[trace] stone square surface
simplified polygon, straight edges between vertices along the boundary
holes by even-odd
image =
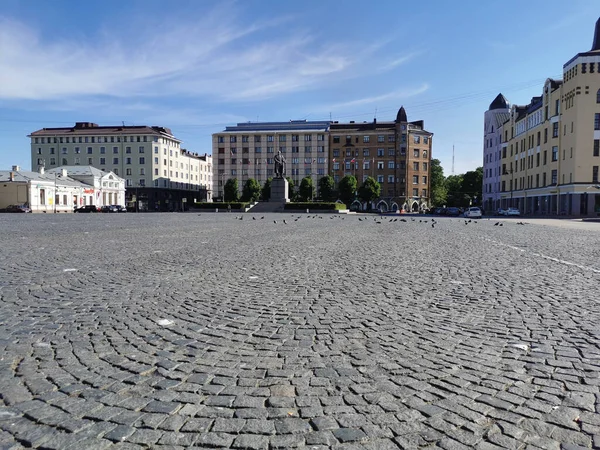
[[[0,222],[0,444],[4,448],[117,448],[121,446],[241,448],[403,448],[410,447],[471,448],[591,448],[600,444],[600,224],[566,220],[454,219],[420,216],[412,217],[322,214],[245,214],[242,221],[231,213],[176,213],[63,215],[1,215]]]

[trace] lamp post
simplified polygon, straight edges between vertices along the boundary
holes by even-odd
[[[508,207],[513,207],[513,193],[514,185],[513,187],[514,182],[513,169],[509,169],[508,172],[506,169],[503,174],[504,175],[512,174],[511,175],[510,195],[510,206]]]

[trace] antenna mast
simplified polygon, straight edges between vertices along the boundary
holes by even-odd
[[[455,149],[453,144],[452,159],[452,168],[451,170],[453,176],[454,174],[454,169],[455,153]]]

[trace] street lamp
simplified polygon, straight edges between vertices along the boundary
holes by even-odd
[[[512,168],[507,171],[506,169],[503,174],[504,175],[512,174],[511,175],[510,196],[510,207],[513,207],[513,199],[514,181],[513,170]]]

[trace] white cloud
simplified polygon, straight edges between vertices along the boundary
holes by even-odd
[[[330,107],[332,110],[345,109],[352,107],[373,104],[388,104],[391,102],[408,98],[421,94],[427,91],[430,87],[426,84],[422,84],[421,86],[410,89],[398,90],[376,96],[362,98],[334,105]]]
[[[62,100],[105,96],[110,98],[133,97],[193,96],[211,100],[256,100],[319,87],[345,79],[367,75],[368,59],[381,49],[380,45],[317,43],[310,32],[290,32],[283,30],[280,38],[272,38],[273,28],[285,23],[289,18],[272,19],[248,24],[232,15],[230,8],[216,7],[199,21],[194,18],[181,19],[169,24],[169,19],[164,19],[158,34],[153,26],[135,27],[137,35],[129,36],[121,28],[101,29],[95,41],[44,38],[24,23],[0,17],[0,100]],[[409,55],[391,62],[390,68],[402,63]]]

